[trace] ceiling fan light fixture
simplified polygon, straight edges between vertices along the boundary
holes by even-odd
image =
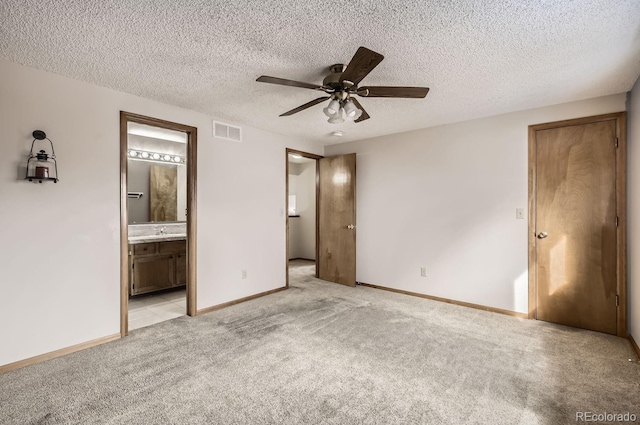
[[[356,114],[359,109],[357,108],[352,100],[348,100],[346,101],[345,101],[343,109],[344,109],[346,117],[349,119],[354,119]]]
[[[343,108],[341,107],[337,110],[339,111],[335,114],[330,118],[329,118],[328,122],[334,124],[338,123],[342,123],[345,121],[343,117]]]
[[[266,83],[323,91],[324,95],[280,115],[281,117],[288,116],[298,113],[328,100],[328,106],[322,110],[328,118],[330,123],[340,123],[346,120],[357,122],[361,122],[371,118],[363,107],[354,96],[388,98],[425,98],[429,90],[427,87],[373,86],[358,87],[362,81],[383,60],[384,56],[365,47],[360,46],[348,64],[336,64],[329,67],[330,75],[326,76],[321,85],[268,76],[260,76],[256,81]]]
[[[333,115],[339,112],[340,106],[340,104],[338,100],[333,98],[327,107],[327,112]]]
[[[326,108],[323,108],[323,112],[327,117],[331,118],[336,114],[334,113],[330,113],[328,109],[328,107],[324,107]]]

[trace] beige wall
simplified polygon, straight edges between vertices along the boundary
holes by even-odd
[[[198,309],[203,308],[285,286],[285,147],[320,153],[322,149],[298,140],[243,125],[243,144],[212,138],[212,117],[0,60],[0,137],[3,153],[0,157],[0,236],[1,246],[0,325],[0,365],[6,364],[119,332],[120,259],[119,254],[120,203],[119,194],[119,114],[122,110],[198,127],[198,222],[197,243]],[[59,163],[60,183],[26,183],[20,174],[31,143],[31,131],[43,129],[54,142]],[[242,269],[248,271],[248,279],[242,279]]]
[[[528,258],[527,251],[528,221],[516,219],[516,208],[527,208],[528,125],[621,111],[625,109],[625,93],[600,98],[518,112],[326,147],[325,156],[357,152],[357,281],[525,313],[528,301],[527,280]],[[421,278],[419,269],[424,266],[428,275]]]

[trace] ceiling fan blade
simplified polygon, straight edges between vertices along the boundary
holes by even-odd
[[[360,122],[370,118],[368,114],[364,109],[357,99],[351,97],[351,99],[354,103],[356,107],[362,111],[362,112],[361,116],[357,119],[353,121],[356,122]]]
[[[311,89],[324,90],[324,87],[309,83],[301,82],[274,77],[266,76],[261,76],[255,81],[261,82],[281,85]]]
[[[291,110],[280,115],[281,117],[284,116],[289,116],[318,104],[330,98],[331,97],[327,96],[325,97],[321,97],[311,101]]]
[[[380,97],[403,98],[425,98],[430,88],[422,87],[402,87],[380,86],[370,86],[368,87],[362,87],[358,88],[358,95],[365,97]]]
[[[349,81],[356,85],[374,69],[384,58],[384,56],[364,47],[359,47],[359,48],[347,66],[346,70],[342,74],[340,82]]]

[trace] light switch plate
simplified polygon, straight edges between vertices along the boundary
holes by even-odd
[[[516,208],[516,219],[524,219],[524,208]]]

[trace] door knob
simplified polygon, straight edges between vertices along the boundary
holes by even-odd
[[[543,239],[547,237],[549,235],[545,232],[541,232],[536,236],[540,239]]]
[[[356,228],[356,226],[352,224],[351,224],[346,227],[351,230],[352,230]]]

